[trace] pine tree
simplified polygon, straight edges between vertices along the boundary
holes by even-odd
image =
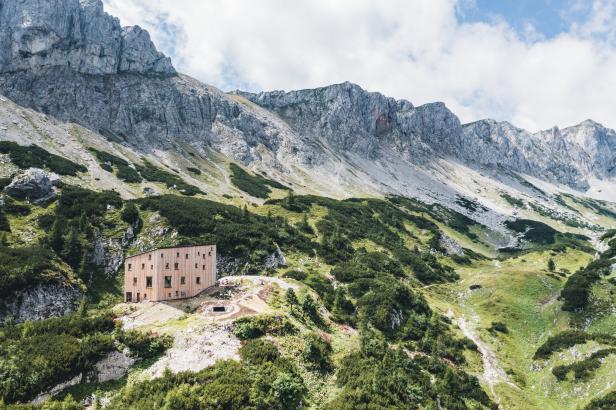
[[[299,226],[300,230],[306,233],[310,234],[314,234],[314,230],[313,229],[310,225],[308,221],[308,217],[306,213],[304,213],[302,219],[302,220]]]
[[[51,230],[50,237],[50,245],[57,254],[61,253],[64,247],[64,237],[65,227],[66,221],[61,218],[57,218],[54,223]]]
[[[72,267],[75,272],[79,271],[82,263],[83,251],[82,244],[78,228],[77,226],[73,226],[70,233],[69,237],[64,247],[62,255],[64,260],[68,265]]]
[[[122,211],[121,217],[123,221],[133,226],[140,218],[139,210],[133,202],[128,202],[124,207]]]
[[[551,257],[548,261],[547,266],[549,271],[551,272],[555,271],[556,267],[554,260]]]
[[[11,232],[10,224],[7,217],[5,213],[1,208],[0,211],[0,232]]]
[[[298,305],[299,302],[297,297],[293,289],[289,288],[286,292],[285,299],[287,303],[288,304],[292,307]]]

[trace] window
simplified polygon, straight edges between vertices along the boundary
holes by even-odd
[[[129,263],[128,266],[128,267],[129,272],[132,268],[132,264]]]
[[[195,263],[195,269],[198,269],[198,263]]]
[[[200,278],[201,277],[196,277],[196,284],[200,284],[201,283]]]
[[[205,265],[203,265],[203,270],[205,270]]]
[[[204,252],[203,257],[203,259],[206,259],[206,256]]]
[[[126,302],[132,302],[132,292],[126,292]]]
[[[146,288],[151,288],[152,286],[152,276],[147,276],[146,279]]]
[[[137,284],[137,277],[133,277],[133,285],[136,286]]]
[[[171,293],[168,293],[168,297],[171,298]]]
[[[185,259],[188,259],[189,258],[189,254],[187,252],[185,255]]]
[[[165,276],[164,281],[164,287],[167,288],[171,288],[172,284],[172,277],[170,276]]]
[[[198,250],[197,255],[200,256],[200,252]]]
[[[145,269],[145,263],[142,263],[142,269]]]
[[[150,269],[153,270],[153,266],[152,264]]]
[[[178,251],[177,253],[177,257],[180,257],[180,253]]]
[[[174,263],[174,269],[177,270],[179,269],[179,265],[176,261],[176,263]]]
[[[150,253],[148,256],[148,260],[151,260],[152,259],[152,255]]]
[[[144,301],[147,300],[147,294],[145,294],[144,293],[143,298]]]
[[[208,254],[208,256],[211,256],[211,251],[209,251]]]
[[[185,277],[181,277],[181,285],[185,285],[186,283]]]
[[[169,264],[168,261],[165,265],[165,269],[169,269]]]
[[[162,259],[163,257],[164,259],[164,254],[163,253],[160,254]]]
[[[175,297],[178,297],[179,295],[179,291],[175,291]]]

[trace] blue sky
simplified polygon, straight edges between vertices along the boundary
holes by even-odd
[[[568,31],[572,23],[584,21],[591,9],[592,2],[576,0],[470,0],[459,3],[458,16],[462,21],[471,22],[481,21],[486,22],[493,22],[499,18],[503,19],[520,33],[524,33],[529,23],[540,33],[549,38]]]
[[[486,118],[507,121],[532,131],[575,124],[589,118],[616,128],[616,86],[616,0],[263,0],[104,0],[106,10],[120,19],[124,25],[138,24],[149,31],[159,49],[171,57],[177,70],[225,90],[241,89],[251,91],[312,88],[347,81],[357,83],[365,89],[408,100],[417,105],[442,100],[464,123]]]

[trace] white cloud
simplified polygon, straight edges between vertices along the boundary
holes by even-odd
[[[465,122],[487,117],[510,121],[518,126],[533,130],[559,125],[566,126],[591,118],[615,128],[616,87],[616,0],[595,0],[587,21],[573,24],[568,32],[546,39],[529,26],[519,35],[501,18],[485,23],[462,23],[457,19],[456,9],[472,0],[178,0],[105,0],[106,10],[119,17],[125,25],[139,24],[148,30],[161,49],[173,57],[176,68],[203,81],[227,90],[234,88],[261,90],[310,88],[348,80],[357,83],[366,89],[409,100],[415,104],[442,100]]]

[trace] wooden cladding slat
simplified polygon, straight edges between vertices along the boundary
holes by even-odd
[[[205,245],[201,246],[159,249],[137,255],[126,259],[125,266],[124,295],[128,292],[132,292],[132,301],[142,300],[159,301],[193,297],[209,287],[214,285],[216,281],[216,245]],[[146,288],[146,276],[152,276],[152,288]],[[165,276],[171,276],[171,288],[165,288]],[[185,284],[181,283],[181,277],[185,277]],[[197,284],[197,277],[201,278]]]

